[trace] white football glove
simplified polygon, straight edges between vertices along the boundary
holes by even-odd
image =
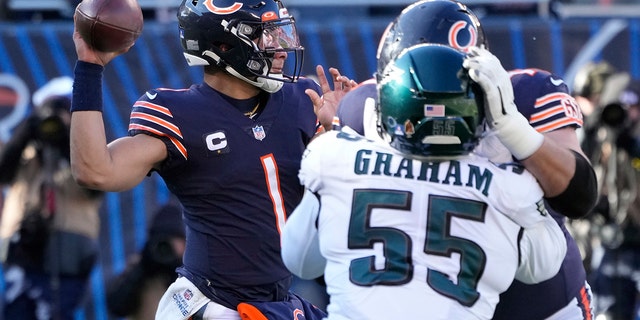
[[[540,148],[544,140],[544,136],[531,127],[527,119],[518,111],[514,101],[513,89],[509,74],[502,66],[498,58],[485,49],[477,47],[471,47],[462,65],[468,70],[470,78],[481,86],[485,95],[485,114],[487,122],[495,131],[500,140],[518,160],[527,158]]]

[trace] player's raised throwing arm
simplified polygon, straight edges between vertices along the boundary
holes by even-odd
[[[78,57],[74,76],[73,97],[71,110],[72,114],[70,129],[71,157],[71,166],[74,177],[79,184],[89,188],[107,191],[120,191],[132,188],[142,180],[154,166],[165,158],[167,154],[166,147],[161,140],[145,135],[121,138],[107,145],[107,142],[102,114],[102,72],[105,65],[118,55],[128,51],[128,48],[120,52],[99,52],[88,46],[76,30],[73,37]]]

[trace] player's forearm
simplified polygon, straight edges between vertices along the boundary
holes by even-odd
[[[103,103],[102,98],[102,74],[105,68],[99,64],[77,60],[74,70],[74,81],[72,94],[70,136],[71,155],[70,153],[72,174],[77,182],[82,186],[93,189],[108,191],[104,185],[110,174],[109,165],[110,159],[107,144],[104,123],[102,116]]]
[[[574,149],[558,143],[547,134],[543,145],[530,157],[521,161],[525,166],[537,179],[545,193],[545,197],[552,208],[559,213],[571,218],[578,218],[583,217],[589,213],[595,205],[597,200],[597,179],[593,169],[579,148]]]
[[[540,148],[529,157],[520,161],[536,178],[540,184],[545,194],[545,197],[551,197],[556,196],[566,189],[575,171],[575,160],[572,154],[569,150],[554,143],[550,139],[546,138]]]
[[[71,165],[72,173],[76,181],[81,185],[88,188],[104,190],[105,181],[110,172],[108,163],[110,158],[108,151],[102,113],[94,111],[72,112],[70,136]]]

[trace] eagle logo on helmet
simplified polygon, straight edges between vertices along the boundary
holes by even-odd
[[[213,13],[224,15],[222,14],[230,14],[234,13],[238,11],[242,8],[243,4],[244,3],[234,2],[231,6],[225,7],[218,7],[214,4],[214,0],[205,0],[203,3],[206,8]]]
[[[470,47],[475,45],[477,41],[477,31],[474,26],[465,21],[461,20],[453,24],[449,30],[448,35],[448,41],[450,46],[459,50],[464,51]],[[469,40],[467,44],[460,44],[458,41],[458,35],[464,30],[468,30],[469,34]]]

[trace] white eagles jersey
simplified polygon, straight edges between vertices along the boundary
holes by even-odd
[[[566,249],[565,240],[558,226],[547,213],[542,202],[543,192],[532,175],[521,167],[510,165],[501,168],[485,159],[474,155],[451,160],[418,160],[409,158],[385,143],[368,140],[346,128],[341,131],[330,131],[316,138],[308,147],[303,157],[299,178],[306,188],[319,198],[319,212],[313,213],[296,208],[286,226],[308,237],[317,232],[320,252],[326,261],[324,275],[331,301],[327,309],[330,319],[491,319],[500,294],[507,289],[515,277],[529,283],[546,280],[557,272]],[[524,228],[536,229],[540,225],[552,230],[534,238],[547,239],[554,248],[541,252]],[[292,251],[304,251],[302,243],[286,243],[287,237],[283,233],[283,257],[287,266],[306,258],[284,257]],[[317,221],[317,230],[303,230],[315,228],[316,223],[289,226],[297,215]]]

